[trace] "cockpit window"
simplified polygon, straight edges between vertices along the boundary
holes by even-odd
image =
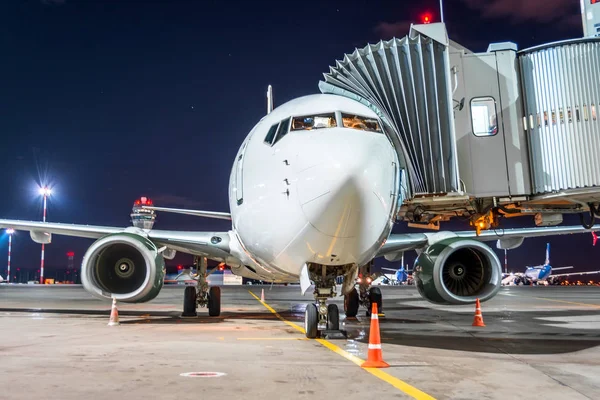
[[[326,113],[328,114],[311,115],[307,116],[293,117],[291,131],[308,130],[318,129],[323,128],[332,128],[337,126],[336,122],[335,113]]]
[[[357,129],[372,132],[377,132],[381,133],[382,131],[381,127],[377,119],[355,115],[343,113],[342,114],[343,127]]]
[[[277,131],[277,133],[275,141],[273,144],[280,140],[288,133],[289,129],[290,118],[287,118],[282,121],[281,122]]]
[[[273,125],[272,125],[267,134],[265,138],[264,142],[272,146],[277,130],[279,124],[277,123]]]

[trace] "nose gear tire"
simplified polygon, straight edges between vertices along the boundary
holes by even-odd
[[[335,331],[339,330],[339,310],[337,305],[335,304],[330,304],[328,305],[327,316],[327,329],[330,330]]]
[[[307,304],[305,314],[305,322],[304,326],[307,338],[312,339],[316,338],[318,334],[318,313],[317,308],[315,304],[309,303],[311,304]]]

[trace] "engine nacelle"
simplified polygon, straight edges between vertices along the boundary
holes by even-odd
[[[419,293],[430,302],[437,304],[450,304],[457,305],[474,303],[478,297],[482,301],[488,300],[497,294],[501,286],[501,264],[497,256],[491,248],[476,240],[458,238],[454,237],[443,240],[430,246],[420,254],[415,263],[413,275]]]
[[[146,302],[156,297],[162,288],[164,281],[165,266],[163,258],[154,243],[145,237],[132,233],[118,233],[105,236],[92,244],[83,257],[81,276],[83,287],[94,295],[101,298],[115,298],[119,301],[135,303],[140,302]]]

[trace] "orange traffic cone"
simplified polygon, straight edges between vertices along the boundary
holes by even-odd
[[[118,314],[118,310],[116,304],[116,298],[113,297],[112,307],[111,309],[110,320],[108,324],[108,326],[115,326],[120,325]]]
[[[474,320],[472,326],[481,327],[485,327],[481,311],[480,300],[476,298],[476,308]]]
[[[382,360],[382,352],[380,336],[379,321],[378,317],[377,302],[372,303],[371,319],[367,360],[360,366],[363,368],[385,368],[390,366]]]
[[[265,301],[264,293],[264,289],[261,289],[261,297],[260,301],[263,302]]]

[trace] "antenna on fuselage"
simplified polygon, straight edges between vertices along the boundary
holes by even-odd
[[[268,86],[267,95],[267,114],[269,114],[273,109],[273,97],[272,86],[270,85]]]

